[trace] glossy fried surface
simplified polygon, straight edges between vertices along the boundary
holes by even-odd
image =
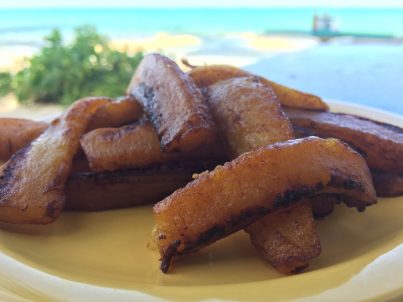
[[[261,77],[261,80],[267,85],[271,87],[283,106],[322,111],[326,111],[330,108],[323,100],[317,96],[299,91],[274,82]],[[197,86],[202,88],[216,83],[220,81],[238,77],[253,76],[252,74],[236,67],[225,65],[208,65],[193,68],[189,73],[189,74],[194,80]]]
[[[94,130],[84,135],[81,140],[81,146],[90,164],[91,170],[96,171],[113,171],[121,169],[144,167],[164,162],[174,158],[175,154],[170,155],[162,152],[159,139],[154,128],[146,118],[136,123],[119,128],[102,128]]]
[[[242,155],[231,162],[219,167],[208,173],[204,173],[184,188],[177,191],[154,206],[154,214],[156,222],[154,238],[162,256],[161,270],[167,272],[173,256],[194,251],[248,225],[273,210],[293,203],[303,198],[323,193],[334,193],[349,197],[351,204],[360,209],[377,201],[369,171],[364,159],[346,145],[335,139],[324,140],[319,138],[312,137],[275,144]]]
[[[200,66],[192,68],[189,72],[189,74],[195,82],[196,86],[201,88],[209,86],[221,81],[239,77],[243,77],[252,76],[250,73],[236,67],[228,65],[208,65],[204,66]]]
[[[161,149],[159,140],[156,131],[147,118],[144,118],[137,122],[118,128],[102,128],[94,130],[84,135],[81,140],[81,146],[89,163],[91,170],[99,172],[106,171],[115,171],[125,169],[152,167],[165,162],[204,161],[214,161],[218,163],[222,162],[228,159],[228,155],[225,151],[224,146],[217,142],[196,148],[188,152],[177,152],[173,153],[165,152]]]
[[[299,108],[318,111],[328,111],[329,107],[320,97],[307,93],[299,91],[272,81],[268,81],[271,85],[273,90],[281,102],[283,106],[294,108]]]
[[[86,98],[78,101],[61,117],[53,121],[43,133],[29,145],[20,150],[7,162],[0,169],[0,222],[18,223],[47,224],[58,218],[64,205],[65,197],[64,193],[65,183],[70,172],[73,158],[79,147],[80,136],[85,132],[92,116],[100,106],[107,104],[107,100],[100,98]]]
[[[25,119],[9,118],[0,118],[0,161],[6,161],[17,151],[22,148],[40,135],[48,126],[48,124],[44,122],[38,122]]]
[[[394,197],[403,195],[403,174],[395,174],[381,171],[377,170],[371,170],[372,177],[376,192],[378,197]]]
[[[269,262],[279,271],[285,274],[289,274],[297,272],[307,267],[311,259],[318,256],[321,251],[321,247],[319,239],[316,232],[313,218],[311,204],[309,200],[304,201],[273,212],[260,219],[246,228],[245,229],[250,235],[253,244],[261,256]]]
[[[235,78],[219,82],[207,88],[206,93],[208,103],[216,124],[224,138],[228,143],[234,157],[244,153],[275,142],[284,141],[294,138],[293,129],[288,119],[283,112],[281,106],[272,90],[261,82],[258,77],[245,77],[241,78]]]
[[[6,161],[17,151],[39,136],[49,125],[48,123],[23,119],[0,118],[0,160]],[[91,119],[87,131],[99,128],[108,127],[119,127],[139,119],[143,113],[140,103],[131,96],[124,96],[115,101],[106,97],[96,97],[99,99],[104,99],[107,103],[100,107]]]
[[[90,124],[88,128],[89,131],[95,129],[109,127],[120,127],[140,119],[143,114],[143,110],[141,104],[132,96],[125,96],[119,98],[115,101],[109,102],[103,106],[100,107],[92,118]]]
[[[192,180],[193,173],[200,173],[213,165],[207,164],[187,165],[173,165],[146,169],[126,170],[121,171],[96,173],[97,172],[78,173],[71,175],[68,180],[66,187],[66,208],[79,211],[98,211],[135,206],[140,205],[154,203],[162,199],[181,187],[182,187]]]
[[[294,138],[292,126],[282,110],[281,106],[273,92],[268,85],[263,84],[258,77],[240,77],[222,81],[208,87],[206,91],[207,99],[216,124],[224,138],[228,142],[233,158],[242,154],[276,142],[286,141]],[[282,215],[280,211],[275,212],[260,219],[255,228],[253,223],[248,230],[255,246],[264,259],[268,260],[278,270],[283,273],[289,273],[300,270],[309,265],[309,260],[317,256],[320,252],[319,240],[312,225],[312,229],[303,228],[295,230],[295,216],[301,211],[289,211],[290,215]],[[281,228],[289,232],[288,237],[297,237],[297,233],[292,235],[292,231],[299,232],[300,237],[304,237],[306,241],[301,241],[298,247],[283,240],[271,240],[278,237],[277,227],[281,220]],[[313,218],[310,205],[299,222],[302,226],[312,224]],[[311,250],[310,242],[318,242],[319,249]],[[278,212],[279,218],[275,218]],[[304,243],[309,245],[304,247]]]
[[[341,139],[356,148],[366,156],[367,163],[370,168],[395,173],[403,173],[403,129],[388,124],[380,123],[353,115],[327,112],[314,112],[305,110],[287,109],[286,113],[297,132],[297,136],[314,135],[322,137],[333,137]]]
[[[190,76],[180,70],[176,63],[164,56],[157,54],[149,54],[144,57],[137,69],[128,88],[128,94],[131,94],[143,104],[144,108],[155,128],[160,138],[162,148],[167,152],[176,151],[187,151],[208,143],[215,140],[215,128],[207,106],[201,93],[194,83]]]

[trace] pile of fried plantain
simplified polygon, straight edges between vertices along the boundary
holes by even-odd
[[[217,126],[224,140],[228,142],[229,148],[233,158],[248,152],[273,143],[290,140],[294,138],[292,126],[282,109],[281,105],[271,87],[257,77],[248,76],[232,78],[218,82],[210,86],[205,90],[206,98]],[[280,215],[281,211],[277,211],[260,219],[258,225],[252,224],[247,230],[251,237],[252,242],[256,247],[258,252],[282,273],[292,273],[308,266],[309,260],[319,255],[321,248],[313,223],[311,207],[309,203],[302,203],[298,209],[302,207],[301,211],[290,211],[288,215]],[[274,241],[270,238],[276,238],[279,229],[283,230],[283,236],[294,238],[296,216],[302,212],[306,213],[306,217],[301,219],[299,237],[304,238],[297,249],[296,242]],[[282,219],[276,219],[278,212]],[[318,243],[313,246],[309,245],[312,242]],[[285,257],[279,257],[278,251]],[[294,261],[290,259],[299,259],[299,261]]]
[[[0,221],[21,224],[46,224],[55,221],[65,209],[80,211],[99,211],[154,203],[155,226],[153,236],[161,256],[161,270],[168,273],[175,258],[198,250],[243,228],[249,235],[251,242],[263,259],[269,262],[280,272],[286,274],[301,272],[321,251],[321,244],[315,228],[314,218],[323,218],[332,213],[335,204],[342,202],[361,211],[375,203],[377,196],[398,196],[403,194],[403,129],[352,115],[331,113],[327,104],[319,97],[292,89],[237,68],[225,65],[191,66],[190,72],[184,72],[170,59],[159,54],[150,54],[145,56],[135,73],[124,96],[115,100],[107,97],[88,97],[77,101],[62,115],[50,123],[16,119],[0,119],[0,161],[4,162],[0,168]]]

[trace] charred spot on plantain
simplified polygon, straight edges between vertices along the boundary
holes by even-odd
[[[47,217],[54,218],[58,217],[61,209],[60,205],[60,201],[55,200],[46,205],[46,212],[45,216]]]
[[[363,191],[363,188],[361,184],[351,179],[347,180],[345,180],[343,184],[343,187],[346,189],[357,189],[361,191]]]
[[[311,186],[302,186],[299,188],[292,189],[286,190],[283,194],[279,195],[274,199],[273,206],[276,210],[276,208],[285,207],[304,198],[305,197],[311,196],[322,189],[323,189],[324,185],[320,183],[315,184],[317,185]]]
[[[16,170],[18,170],[19,165],[23,162],[26,155],[29,151],[31,149],[31,145],[30,144],[25,147],[19,150],[13,155],[12,156],[8,162],[3,165],[6,165],[0,176],[0,198],[4,198],[4,197],[11,188],[9,186],[12,182],[14,178],[14,174]]]
[[[73,174],[69,177],[69,182],[93,182],[98,185],[122,184],[123,183],[128,184],[133,182],[127,179],[131,176],[148,177],[152,178],[157,174],[161,176],[167,175],[170,177],[173,175],[181,177],[185,175],[189,175],[189,182],[191,179],[191,175],[195,173],[200,173],[206,170],[213,169],[216,165],[216,161],[207,162],[200,162],[202,163],[173,162],[165,163],[161,165],[153,167],[146,167],[133,169],[121,170],[118,172],[81,172]]]
[[[226,234],[226,229],[227,229],[226,225],[216,225],[212,227],[207,231],[205,232],[200,235],[198,240],[197,241],[201,243],[214,241],[215,238],[220,238],[224,235]],[[196,246],[198,245],[197,243]]]
[[[166,238],[166,234],[159,234],[157,238],[159,240],[165,240]]]
[[[170,267],[173,256],[175,256],[177,253],[177,249],[181,242],[181,240],[175,240],[169,245],[165,251],[163,256],[161,260],[161,263],[160,268],[163,273],[167,273]]]
[[[239,229],[245,227],[254,221],[258,218],[263,216],[271,212],[271,209],[259,206],[243,210],[237,215],[235,215],[228,219],[225,223],[221,224],[217,224],[213,226],[206,231],[200,234],[196,240],[183,241],[185,245],[184,249],[178,254],[188,254],[194,252],[198,250],[202,247],[209,244],[214,242],[223,237],[233,232],[234,228]]]
[[[160,122],[158,118],[162,116],[161,112],[160,114],[155,113],[158,111],[156,109],[158,105],[158,103],[155,97],[155,88],[151,86],[149,86],[145,83],[141,81],[136,87],[132,93],[133,93],[134,97],[140,100],[144,107],[145,111],[151,122],[157,129],[160,127]]]
[[[339,188],[343,188],[347,190],[357,190],[361,192],[365,192],[365,189],[362,183],[356,181],[352,179],[346,179],[345,177],[341,176],[340,172],[335,170],[334,173],[332,173],[330,181],[328,185],[332,187]]]

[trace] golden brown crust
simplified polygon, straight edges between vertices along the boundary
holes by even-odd
[[[143,119],[138,122],[130,125],[119,128],[102,128],[94,130],[84,135],[81,140],[81,146],[89,162],[91,170],[96,171],[115,171],[121,169],[144,167],[155,165],[174,159],[177,154],[171,154],[163,153],[160,147],[160,142],[154,128],[147,119]]]
[[[283,106],[313,110],[324,111],[328,111],[329,109],[328,105],[319,97],[314,95],[302,92],[279,84],[261,77],[260,78],[267,86],[271,87]],[[198,87],[203,88],[223,80],[227,80],[233,78],[249,76],[253,76],[253,74],[232,66],[224,65],[207,65],[193,68],[189,73],[189,74],[193,79]]]
[[[229,147],[235,157],[242,154],[276,142],[286,141],[294,138],[293,130],[291,124],[283,112],[280,104],[270,86],[265,84],[257,77],[240,77],[221,81],[206,88],[207,99],[212,113],[220,132],[229,143]],[[304,211],[298,205],[296,210],[291,210],[284,214],[280,211],[267,215],[251,225],[247,230],[255,246],[264,259],[268,260],[276,269],[283,273],[290,273],[300,271],[309,265],[309,261],[320,254],[320,243],[313,225],[311,206],[307,205],[301,207],[309,209]],[[285,237],[294,238],[303,238],[299,244],[287,241]],[[297,215],[301,213],[305,214],[298,219]],[[300,226],[297,230],[296,223]],[[284,231],[283,235],[278,231]]]
[[[245,154],[230,162],[218,167],[211,172],[200,175],[197,179],[154,206],[154,215],[156,220],[155,239],[163,259],[164,268],[170,260],[165,253],[174,242],[181,241],[174,254],[184,254],[198,249],[248,225],[276,208],[283,207],[307,197],[323,193],[338,194],[348,196],[352,205],[362,210],[366,206],[377,202],[369,171],[364,159],[346,145],[335,139],[323,140],[313,137],[274,144]]]
[[[273,92],[269,87],[263,84],[259,78],[255,77],[241,77],[218,82],[219,83],[209,86],[206,91],[207,100],[216,124],[224,138],[228,143],[233,155],[237,156],[244,153],[275,142],[284,141],[294,138],[292,126],[283,112],[281,106]]]
[[[99,172],[106,171],[115,171],[125,169],[152,167],[167,162],[204,161],[214,161],[218,163],[222,162],[228,159],[227,155],[224,151],[221,145],[217,142],[196,148],[188,152],[181,152],[169,153],[161,150],[160,143],[156,131],[147,118],[144,118],[137,122],[120,128],[102,128],[94,130],[84,135],[81,140],[81,146],[89,163],[91,170]]]
[[[341,139],[356,148],[365,155],[368,165],[371,169],[377,169],[393,173],[403,173],[403,129],[383,123],[376,122],[371,120],[352,115],[326,112],[314,112],[305,110],[287,109],[286,114],[290,119],[298,136],[315,135],[322,137],[333,137]]]
[[[143,58],[134,75],[128,89],[128,94],[131,94],[143,104],[145,110],[149,116],[160,138],[161,144],[164,150],[168,152],[177,151],[187,151],[208,143],[215,140],[215,136],[214,125],[207,106],[200,91],[195,85],[193,81],[187,74],[183,73],[173,61],[159,54],[149,54]]]
[[[0,222],[19,223],[47,224],[58,218],[64,205],[64,189],[66,180],[70,172],[73,158],[79,147],[79,139],[87,128],[91,117],[99,107],[109,102],[102,98],[87,98],[78,101],[61,117],[53,121],[45,131],[29,145],[20,150],[7,162],[2,166],[0,174]]]
[[[246,228],[246,232],[250,234],[251,241],[261,256],[268,261],[279,271],[284,274],[290,274],[298,272],[309,266],[309,261],[319,255],[321,251],[321,247],[319,239],[315,229],[310,200],[306,200],[296,204],[273,212],[260,219]]]
[[[112,102],[112,100],[103,106],[100,107],[92,118],[89,126],[88,131],[100,128],[111,127],[119,127],[123,126],[140,119],[143,114],[143,110],[141,104],[132,96],[125,96],[119,98]]]
[[[320,97],[307,93],[296,90],[269,80],[268,81],[272,88],[275,93],[281,102],[283,106],[294,108],[298,108],[310,110],[321,111],[328,111],[329,107]]]
[[[192,180],[193,174],[201,172],[213,166],[213,164],[207,163],[199,163],[196,165],[171,165],[145,169],[127,170],[112,172],[88,172],[72,174],[69,178],[66,187],[66,208],[79,211],[100,211],[134,206],[153,203],[157,202],[185,185]]]
[[[5,161],[9,160],[13,154],[36,138],[48,128],[49,124],[44,122],[35,121],[23,119],[0,118],[0,160]],[[88,127],[87,131],[104,127],[119,127],[139,119],[143,113],[140,103],[131,96],[125,96],[114,101],[107,97],[96,97],[99,99],[104,99],[107,103],[99,108],[92,118]]]
[[[382,197],[395,197],[403,195],[403,175],[395,174],[371,169],[371,173],[377,196]]]
[[[241,69],[232,66],[226,65],[207,65],[205,66],[200,66],[192,68],[189,72],[189,76],[190,75],[194,81],[197,87],[203,88],[217,83],[220,81],[226,80],[239,77],[251,76],[253,75]]]
[[[0,161],[6,161],[17,151],[25,146],[33,140],[37,138],[48,126],[48,124],[44,122],[37,122],[25,119],[7,118],[0,118]]]

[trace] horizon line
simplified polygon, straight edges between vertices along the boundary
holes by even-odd
[[[108,5],[95,7],[87,6],[21,6],[0,6],[0,10],[5,9],[22,9],[20,10],[29,9],[91,9],[95,10],[100,9],[163,9],[225,9],[229,10],[234,9],[260,9],[264,8],[269,9],[332,9],[368,9],[403,8],[403,2],[402,5],[391,5],[377,6],[374,5],[362,7],[364,6],[333,5],[305,6],[301,5],[295,6],[290,7],[290,6],[271,5],[253,6],[230,6],[232,7],[224,6],[133,6],[129,5],[113,6]]]

